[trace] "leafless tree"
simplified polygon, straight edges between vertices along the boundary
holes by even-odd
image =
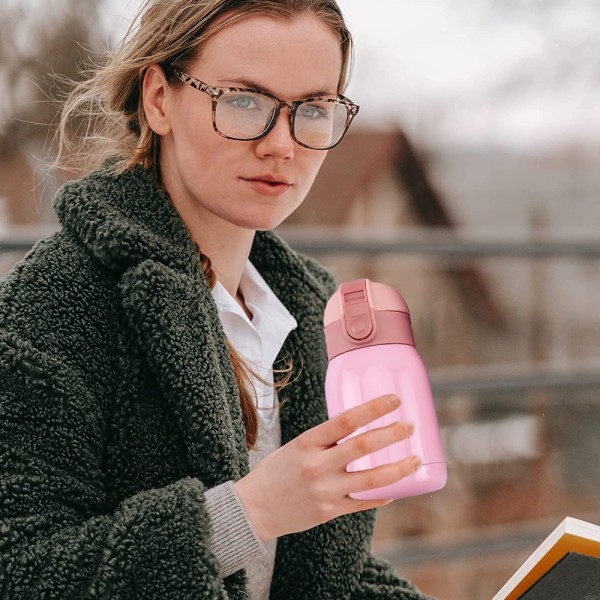
[[[39,161],[47,162],[52,158],[51,143],[60,108],[60,100],[70,87],[69,81],[81,78],[80,72],[92,59],[100,63],[105,55],[101,41],[102,32],[98,29],[100,0],[1,0],[0,5],[0,226],[33,226],[52,222],[54,218],[49,201],[61,178],[42,177],[38,167]]]
[[[76,80],[80,77],[79,72],[92,54],[97,52],[100,60],[102,50],[101,33],[97,30],[98,16],[98,0],[48,0],[43,3],[33,0],[6,0],[0,4],[0,117],[0,159],[6,159],[19,152],[19,148],[34,139],[43,145],[48,136],[49,129],[56,119],[58,108],[57,98],[65,94],[68,79]]]

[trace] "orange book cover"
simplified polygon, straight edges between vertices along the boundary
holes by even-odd
[[[492,600],[518,600],[548,573],[570,553],[575,553],[591,557],[600,558],[600,526],[567,516],[562,522],[539,546],[495,596]],[[597,571],[600,573],[600,566]]]

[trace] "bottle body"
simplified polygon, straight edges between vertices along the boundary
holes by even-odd
[[[398,461],[411,455],[422,457],[423,466],[414,473],[390,485],[350,494],[355,499],[396,499],[440,490],[446,484],[447,474],[445,458],[428,375],[425,367],[414,346],[406,344],[380,344],[361,347],[338,355],[330,360],[325,383],[327,407],[330,418],[364,402],[382,395],[394,393],[401,399],[400,407],[386,414],[338,442],[343,443],[349,439],[371,429],[386,426],[397,420],[415,423],[415,431],[411,437],[359,458],[347,466],[347,472],[359,471]]]

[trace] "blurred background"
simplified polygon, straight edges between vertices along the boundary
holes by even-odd
[[[600,524],[600,235],[600,5],[594,0],[370,0],[339,0],[356,41],[355,75],[346,95],[362,106],[351,133],[329,156],[306,202],[277,231],[295,248],[316,257],[342,281],[365,276],[397,287],[410,305],[417,346],[430,371],[449,464],[447,488],[434,494],[397,501],[379,511],[373,545],[375,553],[392,561],[400,573],[440,600],[490,599],[551,530],[568,514]],[[3,0],[0,6],[0,275],[8,271],[36,240],[57,228],[50,201],[62,176],[48,175],[39,167],[52,158],[48,142],[57,108],[50,100],[67,87],[52,74],[76,78],[88,57],[102,63],[103,51],[121,38],[138,3],[109,0]]]

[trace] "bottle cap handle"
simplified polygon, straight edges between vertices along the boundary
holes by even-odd
[[[367,292],[365,279],[361,279],[340,284],[340,295],[342,307],[342,319],[344,326],[344,332],[351,340],[359,342],[365,340],[375,334],[376,325],[372,309],[369,303]]]

